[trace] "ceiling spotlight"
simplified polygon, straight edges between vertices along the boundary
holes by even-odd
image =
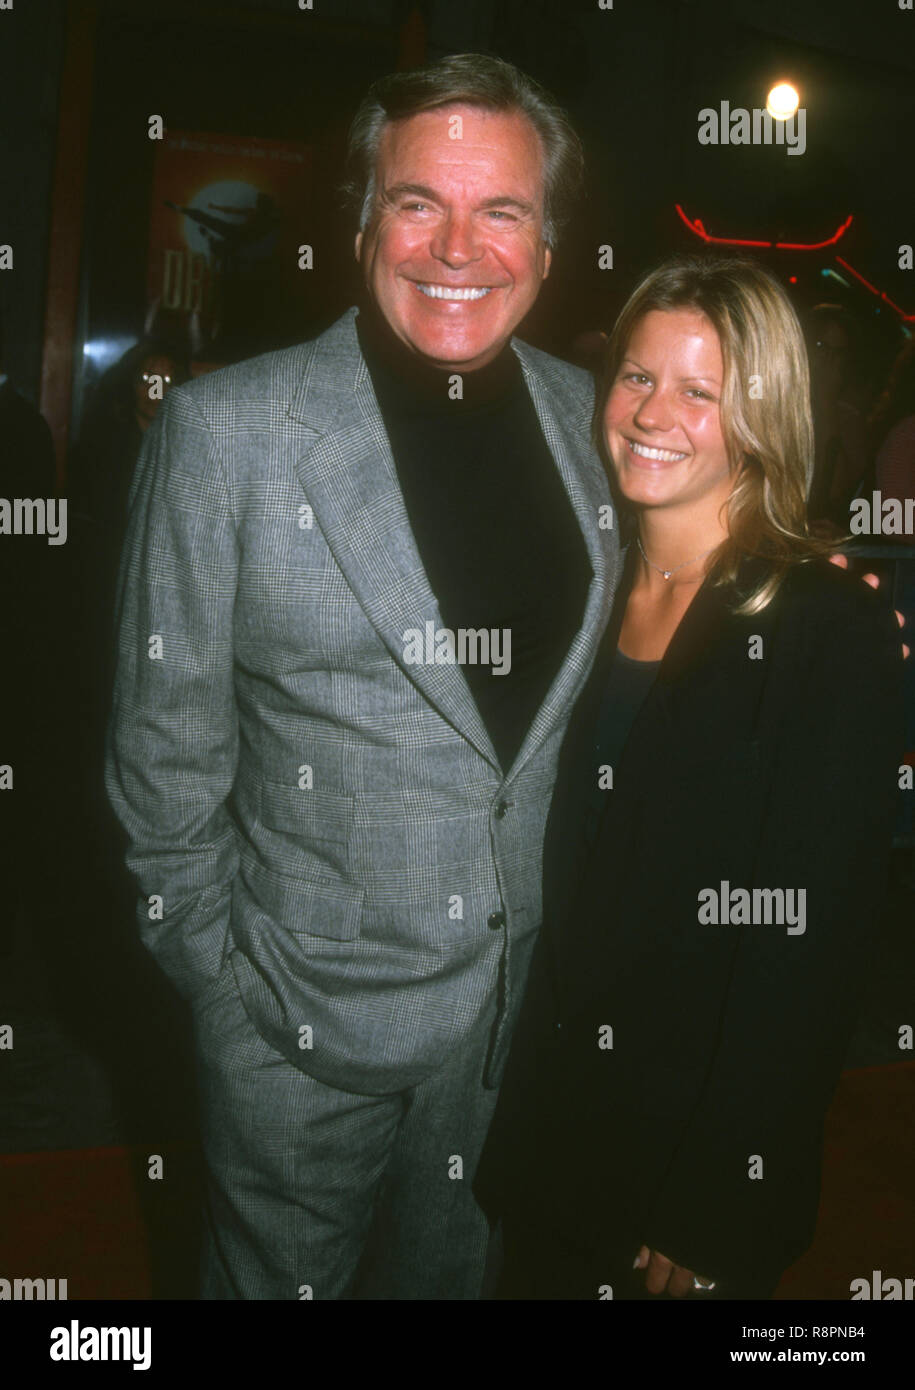
[[[794,116],[799,106],[800,99],[797,91],[791,84],[783,82],[775,85],[768,93],[766,107],[769,114],[776,120],[786,120]]]

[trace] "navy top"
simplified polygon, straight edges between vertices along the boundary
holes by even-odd
[[[581,766],[581,783],[583,806],[583,832],[588,845],[593,844],[609,787],[602,787],[600,782],[608,780],[598,774],[599,767],[610,766],[614,777],[630,731],[656,677],[662,661],[642,661],[625,656],[617,646],[610,665],[608,680],[600,700],[592,736],[587,745],[591,753],[590,766]]]

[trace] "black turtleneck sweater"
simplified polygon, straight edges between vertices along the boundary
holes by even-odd
[[[543,434],[516,355],[508,344],[493,362],[472,372],[461,372],[463,399],[449,398],[449,371],[435,368],[410,352],[369,305],[363,305],[355,324],[387,432],[418,551],[447,629],[510,629],[510,671],[493,675],[492,665],[464,665],[465,674],[502,766],[507,773],[581,623],[592,570],[575,513]]]

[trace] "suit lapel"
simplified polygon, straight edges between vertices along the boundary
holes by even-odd
[[[515,776],[551,733],[560,719],[566,717],[580,690],[607,623],[621,563],[617,530],[599,527],[600,509],[611,502],[606,475],[597,454],[590,450],[586,462],[581,461],[581,440],[575,438],[573,420],[558,418],[551,402],[557,398],[543,374],[542,358],[516,339],[512,345],[521,361],[525,378],[545,439],[559,471],[583,535],[593,572],[581,625],[516,757],[509,776]],[[556,384],[562,396],[562,382]]]
[[[355,331],[355,308],[324,333],[319,351],[287,412],[302,434],[303,447],[295,466],[330,550],[365,612],[396,663],[449,722],[499,771],[498,758],[460,665],[412,664],[405,660],[405,629],[444,624],[417,550],[385,428]],[[595,454],[585,467],[580,463],[581,443],[573,437],[571,423],[555,417],[543,368],[524,344],[513,342],[543,431],[579,521],[593,570],[583,622],[515,760],[512,776],[534,753],[575,698],[607,620],[618,561],[617,532],[598,528],[599,508],[610,501],[605,475]]]
[[[354,324],[356,310],[351,310],[324,335],[323,351],[314,355],[311,373],[290,407],[289,415],[308,426],[305,447],[297,462],[297,473],[330,549],[364,611],[398,666],[452,725],[498,770],[498,758],[462,670],[458,665],[413,664],[405,660],[405,630],[415,628],[425,634],[425,623],[432,622],[436,630],[443,626],[438,604],[430,587],[413,536],[389,444],[369,374],[359,350]]]

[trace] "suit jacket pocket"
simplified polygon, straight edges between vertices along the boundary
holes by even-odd
[[[263,827],[272,832],[263,857],[273,871],[298,879],[349,877],[348,852],[354,813],[354,798],[342,792],[321,788],[301,789],[295,784],[263,781],[260,795],[260,820]]]
[[[291,877],[266,868],[258,862],[244,859],[240,872],[248,892],[264,912],[277,924],[299,938],[319,937],[334,940],[353,940],[360,934],[365,888],[340,879],[316,878],[311,876]]]
[[[305,840],[345,847],[348,842],[353,818],[354,798],[343,792],[316,787],[301,789],[294,783],[281,783],[264,780],[261,789],[261,821],[268,827],[301,837]]]

